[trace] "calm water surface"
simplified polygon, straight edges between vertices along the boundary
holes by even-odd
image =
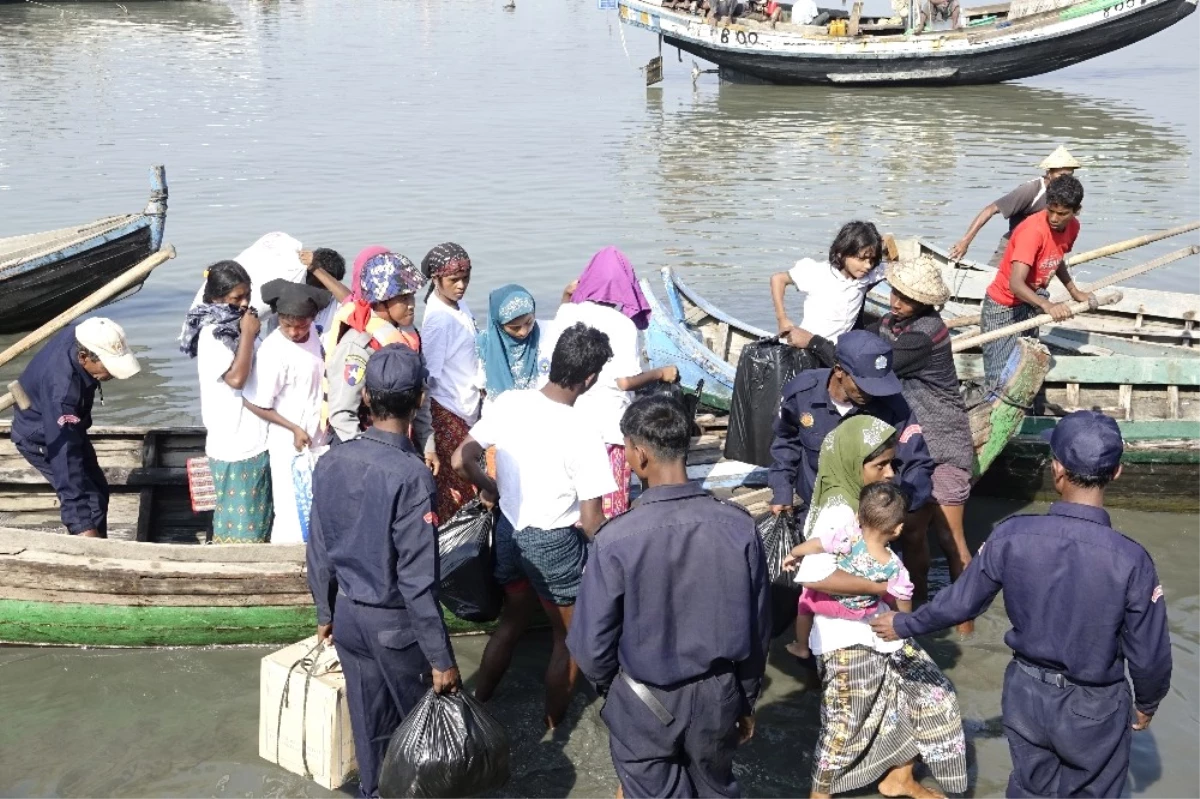
[[[550,314],[555,296],[601,245],[618,243],[646,276],[668,265],[748,322],[771,323],[766,277],[803,256],[820,257],[842,221],[872,217],[889,231],[952,243],[980,208],[1037,171],[1034,165],[1061,142],[1087,163],[1081,249],[1200,218],[1200,57],[1196,17],[1127,50],[1023,84],[956,90],[843,91],[717,85],[712,75],[691,85],[690,63],[667,51],[667,81],[647,91],[636,68],[655,53],[654,39],[620,27],[590,0],[524,0],[509,14],[498,0],[361,0],[354,2],[214,2],[57,5],[0,5],[0,236],[34,232],[139,209],[146,203],[145,168],[164,162],[172,191],[166,234],[180,256],[158,271],[140,294],[105,311],[125,326],[147,368],[130,382],[111,386],[100,423],[198,423],[194,367],[177,353],[173,338],[205,265],[238,252],[266,232],[284,229],[311,246],[333,246],[350,258],[366,244],[383,243],[418,260],[434,243],[453,238],[468,248],[477,267],[469,302],[483,316],[487,290],[515,280],[531,288]],[[257,650],[108,652],[8,649],[0,652],[0,795],[321,795],[320,790],[257,759]],[[1173,691],[1148,735],[1137,737],[1132,792],[1149,796],[1197,795],[1198,517],[1121,513],[1121,526],[1151,548],[1168,592],[1177,665]],[[614,785],[596,706],[580,698],[570,739],[539,740],[536,719],[542,641],[533,641],[500,703],[519,747],[511,793],[533,795],[611,795]],[[938,641],[933,649],[958,686],[973,745],[973,793],[1002,793],[1008,767],[996,693],[1005,660],[1003,611],[991,609],[973,642]],[[756,796],[805,792],[817,707],[778,660],[757,738],[740,762],[747,789]],[[1144,277],[1139,285],[1200,291],[1194,259]],[[1089,279],[1181,246],[1168,242],[1082,268]],[[977,541],[1008,507],[973,507]],[[986,258],[1003,228],[997,219],[977,239],[972,254]],[[482,642],[460,641],[462,663],[472,672]],[[4,383],[18,373],[17,362],[0,371]]]

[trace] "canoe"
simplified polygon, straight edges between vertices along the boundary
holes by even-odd
[[[1023,0],[963,10],[965,28],[957,31],[928,29],[920,35],[910,34],[908,20],[862,16],[859,2],[850,9],[846,35],[835,35],[827,25],[796,25],[782,21],[776,28],[744,17],[729,26],[710,24],[697,14],[663,8],[661,0],[618,0],[620,22],[658,35],[662,42],[717,64],[722,81],[795,85],[930,86],[993,84],[1046,73],[1120,49],[1169,27],[1196,10],[1196,0]],[[847,18],[845,9],[822,9],[831,17]]]
[[[149,203],[141,213],[112,216],[76,226],[39,233],[0,238],[0,334],[18,333],[34,329],[127,271],[159,249],[163,241],[168,194],[164,167],[156,166],[151,169],[151,189]],[[140,284],[131,289],[124,297],[140,288]]]

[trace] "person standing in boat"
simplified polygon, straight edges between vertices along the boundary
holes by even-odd
[[[243,389],[253,373],[260,321],[250,306],[252,284],[247,272],[235,261],[225,260],[208,267],[202,303],[189,309],[180,341],[181,352],[196,360],[200,388],[201,414],[206,431],[205,450],[212,477],[216,504],[212,521],[213,543],[265,543],[269,539],[274,513],[269,456],[267,450],[267,424],[243,405]]]
[[[823,263],[812,259],[800,259],[790,270],[771,275],[770,286],[779,332],[792,346],[810,351],[823,366],[832,367],[836,361],[834,349],[839,337],[857,325],[868,291],[884,279],[883,267],[884,242],[873,222],[853,221],[843,225],[829,249],[828,261]],[[806,295],[800,325],[791,321],[785,306],[785,291],[790,284]]]
[[[1039,164],[1044,171],[1043,176],[1026,182],[981,210],[972,222],[963,237],[952,246],[949,252],[950,257],[955,260],[963,259],[974,239],[991,218],[998,212],[1009,222],[1009,229],[1002,237],[995,251],[988,262],[990,266],[997,266],[1006,251],[1011,235],[1019,225],[1029,217],[1043,210],[1046,206],[1046,191],[1050,183],[1060,176],[1071,175],[1082,166],[1064,147],[1060,146]]]
[[[1058,277],[1073,301],[1095,303],[1095,295],[1076,288],[1065,261],[1077,238],[1080,228],[1077,217],[1084,195],[1083,187],[1074,176],[1063,176],[1052,182],[1046,190],[1046,209],[1030,217],[1014,231],[998,270],[981,304],[981,331],[985,334],[1046,313],[1058,323],[1072,317],[1074,313],[1066,302],[1050,302],[1048,288],[1051,277]],[[992,389],[998,385],[1008,359],[1016,345],[1017,333],[982,344],[986,387]],[[1039,331],[1035,329],[1019,334],[1036,339]]]
[[[140,365],[129,349],[123,329],[107,318],[95,317],[60,331],[36,354],[17,380],[31,402],[27,408],[16,407],[11,428],[12,442],[21,455],[49,481],[58,497],[62,522],[69,534],[106,539],[109,487],[87,433],[91,425],[93,403],[98,390],[103,401],[102,383],[112,379],[126,380],[140,372]]]

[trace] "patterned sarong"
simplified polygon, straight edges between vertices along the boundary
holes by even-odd
[[[626,512],[629,507],[631,470],[627,462],[624,444],[614,445],[610,444],[606,446],[614,479],[618,490],[603,496],[603,514],[607,520]]]
[[[478,493],[473,484],[458,475],[450,465],[453,453],[467,436],[470,429],[469,423],[431,398],[430,403],[433,430],[435,438],[435,447],[441,466],[435,478],[437,489],[437,515],[439,519],[448,520],[468,501]]]
[[[837,650],[820,656],[822,680],[821,729],[814,758],[812,792],[836,794],[861,788],[881,778],[886,772],[919,756],[945,792],[962,793],[967,787],[964,736],[954,687],[918,643],[908,640],[901,649],[888,655],[860,645]]]
[[[213,543],[266,543],[269,539],[274,516],[269,453],[265,452],[247,460],[230,463],[209,458],[209,464],[216,496],[216,507],[213,514]]]

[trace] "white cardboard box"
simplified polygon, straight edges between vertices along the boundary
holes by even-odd
[[[309,680],[309,655],[317,641],[314,636],[263,657],[261,668],[259,756],[294,773],[306,775],[303,754],[307,755],[308,776],[326,789],[335,790],[342,786],[356,769],[352,732],[344,680],[335,650],[325,646],[316,654],[313,675]],[[307,681],[307,702],[304,696]]]

